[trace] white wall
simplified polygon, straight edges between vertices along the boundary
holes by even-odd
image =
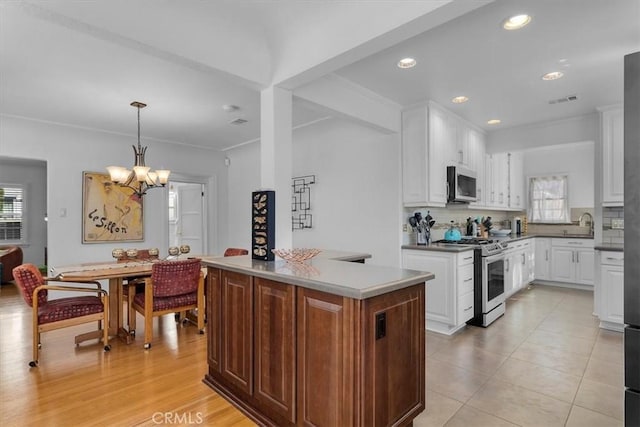
[[[165,252],[168,245],[167,216],[165,209],[165,190],[153,189],[144,197],[145,237],[144,242],[135,242],[115,244],[81,244],[82,171],[104,171],[106,166],[111,164],[132,165],[134,159],[131,146],[135,141],[135,135],[125,136],[4,116],[0,116],[0,156],[29,158],[47,161],[48,205],[49,220],[48,229],[49,265],[56,266],[99,260],[110,260],[111,250],[116,247],[133,248],[158,247]],[[156,167],[163,165],[175,172],[209,177],[209,247],[212,252],[220,252],[226,244],[226,233],[220,225],[226,223],[226,211],[220,203],[226,200],[227,182],[222,153],[153,141],[145,141],[143,136],[143,145],[148,145],[147,164]]]
[[[569,208],[576,208],[594,207],[594,168],[595,164],[594,157],[594,142],[589,142],[558,145],[538,148],[524,151],[524,174],[528,184],[528,177],[538,175],[548,175],[566,173],[569,177]]]
[[[293,231],[293,242],[295,247],[312,247],[372,253],[370,264],[400,266],[401,225],[400,164],[400,152],[399,135],[385,135],[368,128],[339,119],[330,119],[293,131],[293,176],[316,175],[317,182],[312,188],[313,229]],[[240,247],[250,248],[250,194],[259,184],[259,144],[251,144],[227,151],[230,161],[229,170],[229,242]]]
[[[251,193],[260,187],[260,148],[259,143],[252,143],[235,148],[226,152],[227,156],[230,160],[228,168],[228,190],[227,195],[228,227],[227,225],[229,247],[245,248],[250,251],[251,245]]]
[[[294,135],[294,176],[316,175],[316,184],[312,186],[312,197],[313,229],[294,231],[294,244],[298,247],[315,247],[372,253],[370,264],[400,266],[401,224],[399,215],[401,207],[400,135],[384,135],[374,130],[339,119],[332,119],[296,131]]]
[[[487,153],[493,153],[521,150],[537,147],[588,141],[599,141],[599,115],[595,113],[562,120],[541,123],[492,131],[487,136]]]
[[[46,189],[47,183],[46,178],[47,168],[45,162],[38,162],[0,158],[0,184],[19,184],[24,186],[26,196],[24,206],[25,210],[26,244],[20,245],[23,251],[23,258],[24,262],[40,265],[44,264],[45,258],[44,253],[47,242],[47,227],[44,219],[47,212],[46,199]]]

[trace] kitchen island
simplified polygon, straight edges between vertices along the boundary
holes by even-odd
[[[408,425],[425,407],[425,377],[424,282],[435,277],[431,273],[342,261],[346,257],[331,257],[329,252],[303,264],[257,261],[248,256],[202,259],[207,268],[208,370],[204,382],[233,403],[248,416],[262,425],[284,426],[303,425],[336,426]]]

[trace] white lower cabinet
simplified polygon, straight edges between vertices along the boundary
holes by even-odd
[[[535,279],[542,280],[550,280],[551,278],[550,270],[551,266],[551,238],[543,238],[535,237],[535,269],[534,273]]]
[[[551,238],[551,281],[570,283],[584,285],[593,286],[595,273],[595,256],[593,240],[586,239]]]
[[[436,277],[432,280],[428,281],[426,287],[426,329],[449,335],[464,327],[467,321],[474,317],[474,251],[452,252],[403,249],[402,255],[403,268],[432,272]]]
[[[509,244],[508,248],[505,252],[505,297],[507,298],[526,286],[533,281],[534,277],[533,273],[535,268],[535,258],[534,249],[535,245],[532,239],[525,239],[527,240],[516,241]]]
[[[600,320],[600,327],[606,329],[618,331],[623,331],[624,325],[624,252],[601,251],[599,260],[600,264],[600,272],[599,283],[597,283],[597,293],[599,301],[597,303],[597,309]]]

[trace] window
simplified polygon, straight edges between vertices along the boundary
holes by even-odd
[[[529,197],[530,199],[528,217],[529,222],[538,223],[570,223],[568,203],[568,178],[565,174],[561,176],[554,176],[532,177],[529,181]]]
[[[169,191],[168,196],[168,203],[169,221],[172,222],[176,222],[178,218],[177,217],[177,194],[173,188],[172,187]]]
[[[0,242],[6,243],[9,242],[19,242],[24,240],[25,229],[24,224],[24,191],[22,187],[18,185],[8,185],[0,184]]]

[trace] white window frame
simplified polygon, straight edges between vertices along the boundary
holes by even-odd
[[[28,228],[27,213],[27,186],[22,184],[8,183],[0,183],[0,188],[13,188],[21,190],[22,202],[21,210],[20,221],[22,225],[21,228],[20,239],[3,239],[4,235],[3,231],[0,231],[0,245],[23,245],[27,243],[27,232]],[[2,222],[3,218],[0,212],[0,222]]]
[[[569,174],[562,173],[554,174],[532,176],[528,177],[528,191],[529,201],[527,213],[529,223],[554,224],[571,224],[569,204]],[[555,194],[545,198],[536,198],[534,192],[535,191],[534,184],[534,180],[564,180],[564,195]],[[543,206],[537,214],[534,210],[540,204],[546,202],[551,203],[560,201],[564,205],[553,209],[545,209]],[[549,212],[558,211],[558,217],[554,218]]]

